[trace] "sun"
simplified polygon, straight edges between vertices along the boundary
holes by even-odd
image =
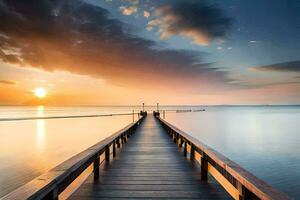
[[[43,88],[40,87],[35,89],[34,90],[33,92],[35,96],[41,99],[46,97],[47,93],[47,90]]]

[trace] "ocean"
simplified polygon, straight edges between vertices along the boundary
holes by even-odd
[[[165,119],[182,130],[217,150],[257,176],[295,199],[300,196],[300,131],[300,106],[160,106],[160,109],[171,110],[185,110],[189,109],[196,110],[205,108],[205,112],[183,112],[165,111]],[[67,159],[110,135],[138,118],[137,115],[110,116],[87,118],[16,120],[11,118],[47,117],[61,116],[110,114],[138,112],[142,106],[69,107],[43,107],[1,106],[0,111],[0,197],[6,194],[52,168]],[[149,106],[145,109],[151,112],[157,107]]]

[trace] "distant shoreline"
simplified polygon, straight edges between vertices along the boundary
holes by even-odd
[[[260,106],[262,107],[271,106],[275,107],[276,106],[300,106],[300,104],[231,104],[210,105],[163,105],[163,104],[159,106],[162,107],[205,107],[251,107],[255,106],[256,107]],[[49,107],[143,107],[140,105],[0,105],[0,107],[36,107],[40,106]],[[145,105],[145,107],[156,107],[156,105]]]

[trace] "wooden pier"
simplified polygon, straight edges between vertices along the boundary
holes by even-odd
[[[44,174],[5,196],[2,200],[33,199],[59,199],[61,194],[87,169],[92,166],[93,172],[68,199],[74,200],[85,199],[209,199],[260,199],[289,200],[287,196],[273,188],[218,152],[170,124],[159,117],[159,113],[146,117],[146,113],[142,113],[141,117],[135,122],[102,141],[66,161]]]
[[[137,130],[135,134],[129,139],[127,144],[121,150],[119,155],[108,165],[101,170],[100,181],[94,181],[92,176],[69,198],[73,200],[84,199],[158,199],[230,199],[224,190],[215,183],[201,181],[198,172],[192,164],[186,161],[176,146],[159,123],[153,116],[148,116]]]

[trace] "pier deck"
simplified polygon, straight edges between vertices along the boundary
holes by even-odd
[[[114,159],[101,168],[100,173],[100,179],[95,182],[92,175],[88,178],[69,199],[75,200],[80,199],[232,199],[221,186],[217,182],[212,179],[205,181],[200,181],[199,169],[195,166],[183,156],[178,147],[166,133],[159,122],[152,115],[148,115],[134,133],[129,139],[123,148],[121,148]]]

